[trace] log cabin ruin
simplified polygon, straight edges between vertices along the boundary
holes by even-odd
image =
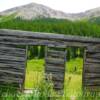
[[[0,85],[9,84],[13,84],[15,88],[16,87],[20,89],[24,89],[25,74],[27,58],[27,46],[33,45],[32,46],[36,45],[45,46],[45,71],[46,75],[51,74],[52,74],[52,80],[54,84],[54,89],[58,90],[62,90],[64,86],[64,80],[65,68],[66,56],[67,52],[65,49],[65,48],[70,47],[82,47],[85,49],[84,52],[84,61],[82,79],[82,84],[83,88],[97,89],[100,88],[100,38],[83,37],[79,36],[61,35],[60,34],[44,33],[32,32],[15,30],[1,29],[0,30]],[[23,49],[19,47],[21,46],[25,46],[25,48]],[[57,50],[55,49],[53,48],[57,48]]]

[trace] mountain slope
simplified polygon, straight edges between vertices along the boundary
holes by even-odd
[[[1,17],[2,16],[6,16],[5,15],[7,16],[11,14],[16,14],[15,18],[16,17],[20,17],[24,19],[29,19],[27,20],[38,18],[52,18],[63,19],[76,20],[85,19],[89,19],[93,17],[100,17],[100,7],[98,8],[92,9],[85,12],[73,14],[68,14],[60,11],[54,10],[46,6],[39,4],[33,3],[31,3],[26,5],[18,7],[16,7],[11,9],[5,10],[7,11],[0,12]]]
[[[33,3],[26,5],[14,8],[10,9],[0,13],[0,15],[3,15],[1,16],[5,15],[9,15],[15,13],[16,13],[16,17],[21,17],[25,19],[33,19],[39,17],[54,18],[61,18],[66,19],[68,17],[67,14],[64,13],[60,11],[57,11],[43,5],[38,4],[34,3]]]

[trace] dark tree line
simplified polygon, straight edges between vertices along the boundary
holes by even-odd
[[[28,59],[31,59],[36,58],[41,59],[45,57],[45,46],[28,46]],[[67,54],[67,56],[66,54],[67,60],[73,59],[79,57],[81,57],[82,59],[84,52],[84,48],[80,48],[72,47],[74,48],[70,47],[65,49],[67,50]]]

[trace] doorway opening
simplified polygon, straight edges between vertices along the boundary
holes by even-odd
[[[72,96],[73,93],[73,96],[77,96],[80,92],[81,93],[82,88],[82,84],[83,72],[83,67],[84,63],[83,65],[84,61],[84,48],[76,47],[68,47],[67,50],[67,57],[65,74],[65,75],[64,90],[65,96],[67,92],[68,97]]]
[[[44,62],[45,50],[45,46],[28,46],[27,51],[27,64],[26,71],[25,80],[25,84],[24,89],[32,89],[38,86],[39,82],[40,83],[44,76],[44,69],[45,71],[44,66]]]
[[[56,83],[55,79],[56,80],[58,81],[57,85],[56,85],[57,87],[59,82],[60,83],[61,80],[61,84],[62,86],[62,81],[60,77],[64,78],[63,77],[64,75],[62,74],[64,70],[63,67],[62,69],[59,63],[59,66],[55,66],[53,65],[58,65],[57,63],[63,62],[61,61],[63,60],[62,58],[59,62],[58,56],[60,56],[60,52],[62,54],[62,50],[54,49],[53,50],[53,54],[52,52],[51,54],[52,50],[48,49],[49,51],[48,50],[49,55],[46,57],[49,57],[49,59],[44,59],[45,57],[45,46],[28,46],[27,61],[26,75],[25,80],[25,89],[32,89],[38,86],[38,85],[42,80],[45,76],[45,69],[47,72],[55,73],[54,74],[54,80]],[[81,92],[82,88],[82,78],[84,57],[84,48],[74,47],[69,47],[65,48],[67,52],[66,55],[67,60],[66,61],[65,73],[64,82],[64,94],[65,92],[64,96],[66,96],[66,93],[70,95],[72,95],[72,94],[76,96],[77,94]],[[45,60],[47,60],[49,66],[45,66]],[[50,59],[53,57],[53,59],[56,57],[57,57],[57,61],[55,58],[55,60]],[[46,70],[45,67],[47,68],[48,67],[48,69]],[[61,75],[59,74],[61,71]],[[63,58],[63,55],[61,55],[62,56]],[[59,77],[57,76],[60,75]],[[59,51],[59,55],[58,53]],[[57,56],[56,54],[57,52]],[[52,64],[53,66],[51,66]],[[50,65],[50,69],[49,67]],[[56,67],[56,71],[55,69]]]

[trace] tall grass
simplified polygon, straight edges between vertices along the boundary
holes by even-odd
[[[15,100],[13,99],[18,100],[49,100],[51,98],[58,98],[58,96],[59,96],[59,100],[60,100],[61,96],[60,98],[60,95],[58,95],[58,93],[57,92],[53,90],[53,85],[51,81],[48,81],[48,82],[43,79],[40,83],[38,83],[37,87],[33,88],[33,89],[32,93],[27,94],[19,92],[18,91],[17,89],[10,87],[12,86],[5,87],[1,87],[0,90],[0,100]]]
[[[92,92],[86,91],[84,92],[80,91],[78,95],[76,97],[72,94],[71,93],[69,97],[69,91],[65,91],[64,95],[60,95],[60,93],[53,90],[53,85],[51,81],[48,81],[48,82],[44,80],[42,80],[38,85],[38,86],[33,89],[32,93],[27,94],[19,92],[15,89],[10,87],[3,88],[5,87],[0,87],[0,100],[100,100],[100,96],[99,92]]]
[[[62,91],[60,91],[58,92],[53,89],[53,84],[51,80],[45,81],[45,77],[43,63],[44,65],[44,60],[42,59],[36,60],[38,59],[30,60],[28,61],[26,75],[25,88],[30,88],[32,89],[32,93],[22,93],[18,91],[14,88],[10,87],[12,86],[2,87],[0,85],[0,100],[32,100],[100,100],[100,96],[99,92],[92,92],[85,90],[85,92],[82,91],[82,74],[81,76],[83,60],[81,58],[77,58],[73,60],[72,60],[66,64],[65,83],[64,81],[64,92],[62,95]],[[76,65],[77,70],[74,70],[74,68]],[[36,68],[37,65],[37,70]]]
[[[77,91],[78,95],[76,96],[75,97],[73,93],[75,92],[71,93],[70,94],[70,90],[69,88],[66,92],[65,90],[63,95],[60,95],[60,92],[55,92],[57,91],[53,90],[53,86],[52,81],[48,81],[48,82],[44,80],[43,80],[39,83],[38,83],[37,87],[33,88],[33,89],[32,93],[25,94],[25,93],[18,92],[16,89],[9,86],[10,87],[0,87],[0,100],[100,100],[100,93],[98,92],[92,92],[84,90],[86,91],[82,92],[84,91]]]

